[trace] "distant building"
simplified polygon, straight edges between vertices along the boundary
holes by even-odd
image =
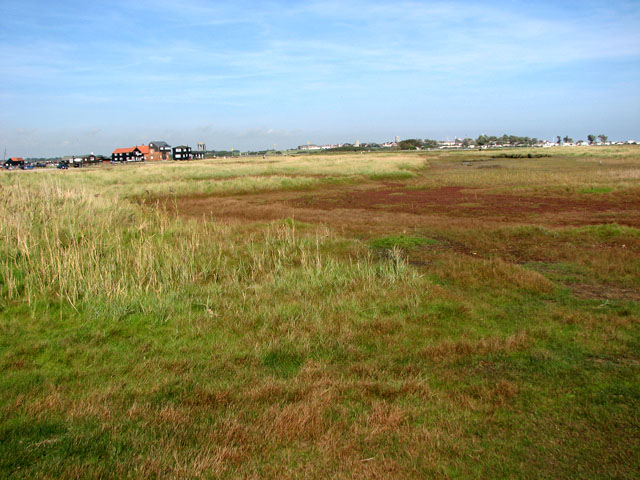
[[[354,142],[354,147],[360,147],[360,143],[359,139],[356,139],[355,144]]]
[[[192,153],[192,148],[184,145],[180,145],[173,148],[173,159],[177,161],[180,160],[190,160],[193,158]]]
[[[400,143],[400,138],[399,136],[395,136],[395,143],[398,144]]]
[[[82,156],[82,161],[84,165],[92,165],[99,164],[106,160],[106,161],[110,160],[110,158],[99,155],[95,155],[94,153],[90,153],[90,154]]]
[[[197,145],[197,150],[195,151],[191,150],[192,158],[195,159],[204,159],[206,151],[206,146],[204,142],[198,142]]]
[[[312,144],[308,144],[306,145],[302,145],[297,147],[297,150],[304,150],[308,151],[313,150],[321,150],[322,148],[323,147],[316,145]]]
[[[144,161],[150,155],[150,151],[148,146],[142,145],[128,148],[119,148],[114,150],[112,154],[112,162],[137,162]]]
[[[151,156],[151,151],[149,146],[144,144],[135,147],[143,154],[144,160],[149,161]]]
[[[25,165],[25,160],[21,157],[11,157],[5,161],[3,165],[5,169],[17,168]]]
[[[66,163],[71,166],[76,167],[81,167],[84,165],[85,161],[83,156],[71,155],[67,156],[62,156],[61,161]]]
[[[149,151],[150,149],[149,158],[150,161],[157,161],[161,160],[166,161],[170,159],[171,153],[171,146],[163,141],[153,141],[149,143]]]

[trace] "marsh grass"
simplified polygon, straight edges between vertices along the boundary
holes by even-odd
[[[630,296],[576,297],[567,284],[589,282],[589,287],[632,290],[639,279],[639,229],[618,224],[555,228],[532,225],[493,227],[434,225],[433,229],[361,239],[343,237],[327,226],[292,220],[232,225],[208,219],[186,220],[154,206],[129,201],[137,195],[215,193],[326,187],[320,174],[354,183],[371,181],[369,176],[411,172],[413,186],[476,185],[486,188],[577,192],[583,188],[613,188],[607,195],[633,188],[638,155],[630,148],[563,153],[560,157],[498,160],[505,168],[479,170],[459,166],[464,152],[294,157],[271,163],[224,159],[183,165],[119,166],[98,171],[3,173],[0,177],[0,476],[4,478],[511,478],[636,478],[639,471],[640,305]],[[480,161],[491,153],[477,152]]]
[[[38,171],[32,176],[15,176],[11,171],[1,177],[4,185],[18,183],[22,185],[47,181],[74,188],[79,185],[98,190],[103,194],[110,193],[120,197],[183,195],[247,193],[251,192],[308,188],[351,177],[353,181],[365,181],[371,176],[406,179],[414,176],[409,170],[423,168],[424,157],[389,153],[360,155],[294,156],[269,157],[269,161],[258,158],[212,159],[180,163],[158,163],[106,166],[99,168],[74,169],[69,171]]]

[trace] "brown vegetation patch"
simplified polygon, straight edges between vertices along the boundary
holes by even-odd
[[[498,408],[504,407],[514,398],[518,395],[520,390],[517,384],[508,380],[502,379],[492,384],[485,383],[468,387],[463,391],[452,394],[452,397],[468,408],[475,410],[481,409],[491,411],[493,411]]]
[[[390,432],[396,432],[406,425],[408,420],[406,410],[395,405],[391,405],[384,401],[376,401],[373,406],[366,420],[367,429],[370,436],[374,436]]]
[[[551,293],[553,289],[553,283],[540,273],[528,270],[518,265],[512,264],[499,258],[495,258],[487,260],[481,258],[456,255],[448,255],[446,264],[434,267],[435,271],[444,278],[448,278],[460,285],[467,287],[489,287],[495,289],[510,289],[515,288],[525,291],[541,293]]]
[[[509,219],[524,217],[533,214],[554,214],[566,212],[581,212],[587,214],[594,214],[615,211],[640,210],[640,199],[636,196],[617,196],[579,197],[543,195],[502,194],[488,193],[479,189],[454,186],[447,186],[433,189],[377,188],[366,190],[354,190],[328,196],[308,196],[288,202],[294,206],[311,207],[325,210],[344,209],[380,210],[417,214],[445,214],[449,216],[466,216],[503,217]],[[635,223],[640,225],[640,218]]]
[[[453,186],[427,189],[388,182],[379,182],[375,184],[327,186],[320,190],[267,192],[254,194],[215,196],[195,196],[156,200],[148,202],[182,216],[201,219],[223,219],[229,222],[260,222],[291,218],[304,222],[329,225],[343,232],[375,234],[408,231],[427,228],[435,229],[456,227],[469,228],[499,227],[505,224],[533,224],[551,226],[575,226],[608,223],[616,223],[640,228],[640,196],[622,193],[592,196],[568,194],[564,195],[544,193],[493,193],[484,189]]]
[[[523,350],[527,348],[531,345],[531,339],[529,333],[525,331],[521,331],[506,338],[482,338],[476,341],[462,339],[454,342],[444,341],[438,344],[426,347],[420,352],[423,357],[438,361],[447,360],[452,360],[467,356],[476,355],[486,355],[498,353],[506,353]]]
[[[640,302],[640,290],[607,285],[596,285],[578,284],[571,286],[571,290],[576,297],[587,299],[608,300],[627,300],[636,302]]]
[[[329,428],[329,423],[327,420],[326,412],[331,408],[332,402],[330,398],[325,399],[321,399],[310,401],[297,402],[280,406],[273,406],[266,411],[262,420],[262,424],[266,426],[265,436],[285,441],[302,440],[310,440],[319,436]]]

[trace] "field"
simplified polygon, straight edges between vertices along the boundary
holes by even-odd
[[[222,158],[184,163],[144,164],[55,171],[0,172],[0,478],[638,478],[640,474],[640,146],[463,152],[424,152]]]

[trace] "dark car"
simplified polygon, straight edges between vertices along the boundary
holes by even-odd
[[[62,161],[58,163],[57,166],[58,169],[68,169],[69,167],[69,166],[68,162],[64,161]]]

